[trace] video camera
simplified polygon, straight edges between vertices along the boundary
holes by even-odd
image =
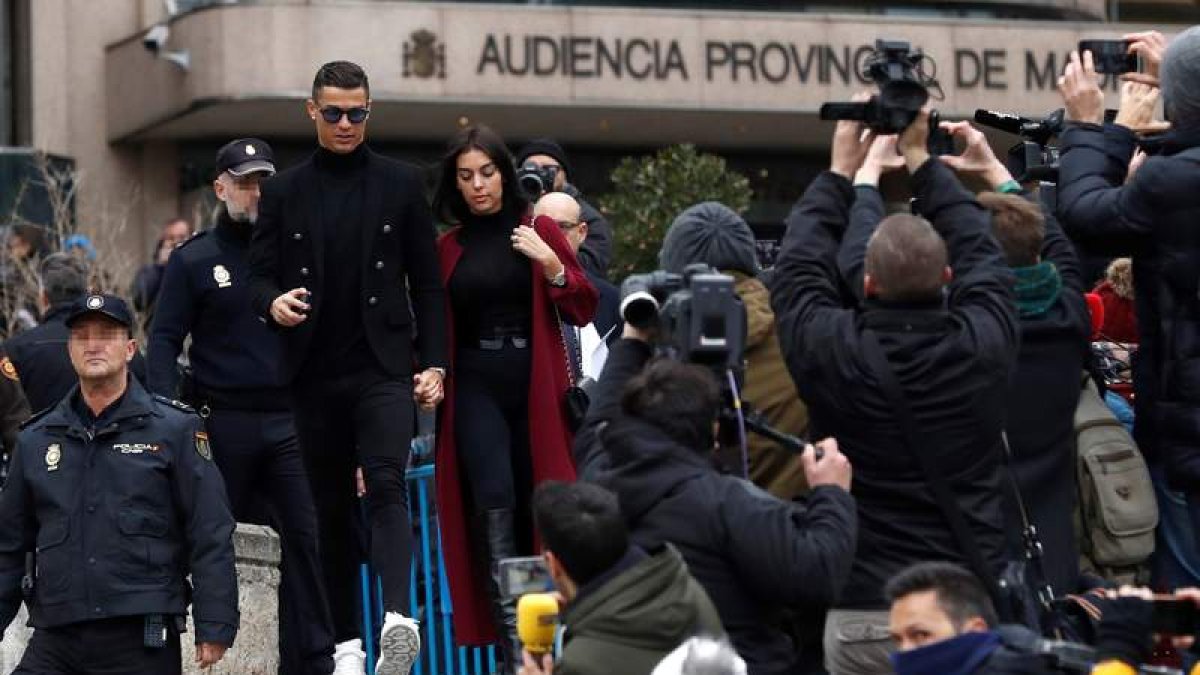
[[[554,191],[554,185],[560,167],[551,165],[541,166],[534,162],[528,160],[517,170],[517,180],[520,188],[530,200],[537,200],[546,193]]]
[[[1034,120],[1018,115],[981,109],[977,109],[974,118],[977,123],[1019,136],[1024,139],[1009,149],[1006,165],[1019,182],[1036,181],[1057,182],[1059,166],[1059,149],[1050,143],[1064,128],[1064,109],[1053,111],[1040,120]]]
[[[660,344],[667,347],[672,357],[682,361],[712,366],[723,381],[725,370],[741,373],[746,339],[747,325],[744,307],[735,292],[733,278],[702,263],[687,265],[682,274],[659,271],[629,276],[622,284],[620,311],[625,322],[642,329],[658,327]]]
[[[891,135],[900,133],[910,126],[930,97],[930,87],[936,89],[941,99],[940,87],[935,78],[924,73],[922,64],[930,59],[905,41],[877,39],[874,53],[866,60],[863,75],[877,84],[879,92],[864,103],[842,102],[829,102],[820,106],[819,117],[823,120],[846,120],[861,121],[870,129],[881,135]],[[950,154],[953,150],[953,141],[940,127],[940,116],[934,111],[930,116],[929,151],[934,154]]]

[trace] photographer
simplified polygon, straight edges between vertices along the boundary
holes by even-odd
[[[542,192],[565,192],[579,203],[582,221],[587,225],[587,237],[577,254],[580,263],[589,274],[606,278],[611,258],[612,228],[602,214],[584,198],[579,189],[571,183],[571,167],[566,153],[558,143],[548,138],[540,138],[531,141],[522,147],[516,155],[515,163],[519,172],[524,173],[523,168],[531,164],[544,174],[548,172],[553,175],[552,185],[544,186]],[[533,194],[528,196],[531,202],[536,202],[541,195]]]
[[[1116,124],[1103,124],[1104,99],[1090,53],[1073,54],[1059,83],[1070,124],[1061,137],[1059,213],[1067,233],[1112,255],[1132,256],[1137,326],[1141,341],[1133,363],[1136,417],[1135,438],[1150,462],[1163,464],[1172,488],[1188,493],[1194,530],[1200,522],[1200,447],[1196,442],[1200,419],[1200,375],[1196,358],[1200,353],[1200,276],[1200,240],[1196,239],[1196,224],[1200,219],[1200,25],[1180,33],[1167,47],[1159,65],[1154,40],[1137,37],[1133,46],[1149,65],[1139,80],[1159,81],[1172,129],[1158,144],[1158,149],[1126,183],[1130,162],[1140,141],[1134,130],[1148,123],[1154,95],[1144,82],[1126,84]]]
[[[711,463],[721,394],[710,369],[653,356],[647,333],[627,323],[623,337],[612,349],[574,452],[582,476],[617,493],[634,543],[649,551],[669,542],[679,550],[693,575],[708,592],[732,641],[753,675],[795,673],[799,655],[778,623],[785,608],[823,607],[832,601],[844,581],[852,559],[857,525],[854,504],[848,492],[852,470],[832,439],[822,442],[823,460],[811,446],[801,458],[812,493],[805,505],[781,501],[742,479],[720,474]]]
[[[834,675],[889,672],[886,605],[882,592],[886,581],[912,562],[938,560],[968,564],[990,590],[1006,558],[1000,482],[1001,438],[1009,377],[1016,355],[1019,327],[1012,289],[1012,276],[990,231],[988,213],[928,149],[928,112],[921,111],[896,141],[910,175],[919,215],[898,214],[879,220],[880,212],[856,197],[851,179],[863,163],[872,140],[859,122],[840,122],[834,134],[831,169],[818,176],[792,211],[777,263],[772,295],[784,354],[817,435],[835,435],[857,469],[853,488],[861,521],[856,558],[848,582],[826,623],[826,666]],[[859,308],[839,291],[838,249],[847,257],[865,260],[860,286],[866,299]]]
[[[539,486],[533,496],[534,521],[543,544],[546,565],[563,604],[562,622],[566,629],[561,657],[552,669],[560,675],[610,674],[612,664],[619,664],[624,675],[649,675],[658,663],[681,643],[698,634],[717,639],[725,635],[716,610],[701,586],[693,579],[678,552],[669,544],[651,552],[632,544],[615,495],[602,487],[584,482],[570,483],[549,481]],[[520,675],[537,675],[552,672],[525,650]]]

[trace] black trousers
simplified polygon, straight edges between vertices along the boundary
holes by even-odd
[[[264,522],[259,509],[266,507],[266,523],[277,529],[281,540],[280,627],[280,673],[327,674],[332,670],[334,639],[325,581],[318,552],[317,517],[291,411],[252,411],[215,408],[207,415],[206,425],[214,451],[214,459],[222,474],[234,516],[241,522]]]
[[[382,582],[384,611],[411,615],[409,587],[413,545],[405,479],[414,421],[411,378],[397,379],[379,371],[371,370],[324,378],[297,381],[295,407],[297,427],[317,510],[321,552],[336,642],[362,637],[359,619],[359,566],[363,557],[355,521],[357,506],[355,468],[361,465],[367,493],[365,497],[370,548],[370,559]]]
[[[507,341],[502,349],[459,348],[456,356],[455,427],[456,452],[465,472],[475,509],[479,512],[495,509],[527,510],[532,487],[532,470],[528,403],[531,357],[529,348],[519,349]]]
[[[93,621],[52,628],[35,629],[24,654],[12,675],[177,675],[181,673],[181,658],[179,636],[173,629],[168,629],[168,640],[166,646],[159,648],[144,647],[144,617],[136,616]]]

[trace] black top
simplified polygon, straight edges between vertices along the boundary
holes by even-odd
[[[255,315],[250,303],[248,251],[252,225],[233,221],[224,209],[215,228],[198,234],[177,248],[169,258],[161,292],[162,301],[151,325],[148,350],[148,390],[169,397],[178,397],[179,371],[176,362],[188,334],[192,337],[189,356],[197,391],[193,402],[227,406],[234,405],[229,397],[241,397],[247,407],[280,409],[288,405],[280,370],[281,337]]]
[[[353,262],[362,258],[363,189],[366,176],[367,152],[364,144],[348,154],[337,154],[320,147],[314,157],[319,187],[318,200],[322,222],[326,257],[323,313],[316,324],[314,340],[321,353],[320,358],[311,359],[308,364],[309,374],[326,373],[333,369],[339,372],[353,372],[373,366],[374,362],[364,330],[361,306],[361,275]]]
[[[512,248],[511,235],[519,220],[517,215],[507,210],[490,216],[474,217],[464,222],[458,238],[463,252],[448,283],[458,342],[464,344],[498,335],[530,335],[532,309],[532,276],[530,259]]]

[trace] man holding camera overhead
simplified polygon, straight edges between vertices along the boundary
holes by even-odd
[[[1002,413],[1009,376],[1015,359],[1018,329],[1011,274],[990,231],[988,214],[942,162],[928,152],[929,112],[922,109],[893,141],[899,152],[876,152],[864,163],[873,140],[860,122],[839,121],[833,138],[831,167],[812,183],[789,216],[771,293],[784,355],[801,397],[808,403],[813,434],[835,436],[855,467],[853,488],[860,521],[856,556],[848,581],[825,625],[826,666],[833,675],[891,673],[887,607],[882,591],[887,580],[909,564],[924,560],[945,560],[966,565],[991,589],[1003,563],[1005,546],[1000,491]],[[907,166],[920,215],[898,214],[879,220],[876,210],[862,208],[884,169]],[[842,297],[839,249],[847,265],[861,264],[863,273],[854,280],[856,298]],[[942,474],[936,483],[925,470],[931,467]],[[948,529],[948,517],[959,525]]]

